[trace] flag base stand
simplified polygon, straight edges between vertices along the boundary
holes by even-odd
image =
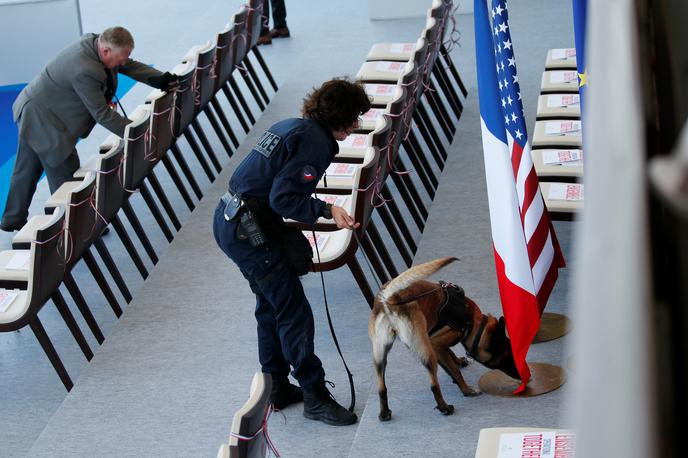
[[[567,334],[572,329],[572,323],[570,319],[563,314],[545,312],[541,316],[540,326],[532,342],[535,343],[545,342],[559,338]]]
[[[482,392],[496,396],[507,397],[529,397],[541,395],[557,389],[565,383],[566,377],[564,370],[557,366],[544,363],[528,363],[531,374],[531,378],[524,391],[516,395],[512,393],[520,386],[520,381],[512,378],[508,376],[499,370],[492,370],[483,375],[479,381],[479,387]]]

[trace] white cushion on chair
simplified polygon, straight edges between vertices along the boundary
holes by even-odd
[[[27,244],[36,239],[36,232],[47,225],[53,218],[53,214],[47,215],[36,215],[30,218],[28,222],[18,231],[12,239],[12,244]],[[79,182],[70,182],[74,184]]]
[[[377,43],[372,46],[366,58],[367,61],[377,61],[381,60],[396,61],[407,61],[412,57],[417,45],[415,42],[398,43],[391,43],[388,42],[384,43]]]
[[[580,118],[580,96],[577,94],[543,94],[538,97],[537,119],[574,118]]]
[[[373,106],[380,105],[387,105],[398,98],[402,90],[398,84],[376,83],[366,83],[364,85],[366,94],[371,98],[371,103]]]
[[[407,71],[407,62],[381,61],[375,61],[373,62],[364,62],[356,74],[356,79],[362,81],[379,81],[396,83],[401,76]]]
[[[545,120],[541,121],[536,121],[532,143],[532,147],[544,148],[548,146],[562,146],[578,148],[582,146],[581,127],[581,122],[574,120]]]
[[[550,49],[547,54],[545,69],[577,69],[576,56],[576,52],[575,48],[557,48],[555,49]]]
[[[370,110],[362,115],[359,121],[359,125],[358,129],[363,130],[369,131],[373,131],[376,127],[379,119],[382,118],[382,115],[387,112],[386,108],[371,108]]]
[[[8,269],[6,265],[11,262],[15,255],[22,256],[26,256],[30,254],[29,248],[24,250],[10,250],[0,251],[0,279],[4,280],[28,282],[30,268],[25,270],[15,269]]]
[[[44,208],[55,208],[55,207],[67,205],[69,201],[69,194],[83,184],[83,181],[70,181],[64,183],[48,198],[44,204]]]
[[[206,41],[208,42],[198,45],[192,46],[187,52],[182,59],[184,61],[191,61],[195,62],[197,59],[197,55],[210,49],[213,45],[211,41]]]
[[[311,243],[313,250],[313,262],[317,265],[319,262],[324,263],[332,261],[337,259],[344,255],[350,244],[353,233],[350,229],[340,229],[340,230],[328,232],[320,231],[315,232],[318,243],[317,251],[313,241],[313,231],[303,231],[304,234]]]
[[[541,86],[541,92],[544,93],[561,92],[568,93],[579,92],[578,74],[576,70],[552,70],[550,71],[544,71],[542,75]]]
[[[578,149],[562,150],[564,149],[537,149],[531,151],[533,162],[538,176],[545,177],[569,177],[578,178],[583,176],[583,158],[582,151]],[[544,158],[560,159],[560,162],[549,162],[545,163]],[[579,156],[579,160],[568,160]]]
[[[346,140],[338,141],[339,147],[339,151],[335,157],[335,161],[337,158],[358,159],[363,159],[366,153],[366,148],[370,146],[372,137],[370,133],[355,133],[348,136]]]
[[[584,199],[584,185],[576,183],[541,182],[540,187],[541,193],[544,199],[546,207],[550,212],[571,213],[579,213],[583,211]],[[579,195],[581,198],[574,198]],[[570,194],[572,197],[567,196]]]
[[[10,289],[0,288],[0,292],[17,294],[17,296],[12,300],[4,311],[0,310],[0,323],[10,323],[15,321],[19,318],[26,312],[28,305],[27,298],[28,300],[28,295],[27,291],[15,289]]]

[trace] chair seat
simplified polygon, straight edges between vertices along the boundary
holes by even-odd
[[[372,108],[362,115],[359,119],[359,125],[357,130],[373,131],[376,128],[378,121],[386,111],[386,108]]]
[[[346,229],[340,229],[340,230],[328,232],[320,231],[316,231],[315,235],[318,245],[316,250],[312,231],[302,231],[311,244],[313,248],[313,262],[316,264],[324,264],[341,258],[349,247],[353,236],[353,231]]]
[[[558,48],[554,49],[550,49],[547,54],[545,69],[571,69],[575,70],[577,67],[576,56],[576,52],[575,48]]]
[[[579,213],[583,211],[584,201],[584,185],[576,183],[541,182],[540,187],[541,193],[545,201],[545,204],[549,212],[564,213]]]
[[[29,256],[30,250],[20,249],[22,250],[10,250],[0,251],[0,281],[11,281],[28,282],[29,270]]]
[[[47,225],[52,220],[53,216],[51,215],[38,215],[31,217],[27,223],[15,235],[12,239],[12,246],[16,248],[28,248],[31,242],[36,239],[36,232]]]
[[[337,158],[358,159],[363,159],[366,153],[366,149],[370,146],[371,139],[370,134],[360,133],[355,133],[348,136],[346,140],[338,141],[339,149],[338,153],[335,157],[335,161]]]
[[[507,427],[502,427],[498,428],[484,428],[480,430],[478,442],[475,455],[475,458],[494,458],[501,456],[500,451],[500,440],[503,434],[517,434],[547,432],[554,432],[558,434],[564,434],[568,436],[575,433],[571,430],[545,428],[508,427]],[[521,456],[520,451],[517,456]],[[506,442],[504,445],[507,446]]]
[[[353,213],[352,199],[350,195],[325,194],[323,193],[315,193],[314,197],[336,206],[344,208],[349,214]],[[336,225],[332,219],[326,219],[320,216],[315,224],[321,226],[326,226],[331,225],[335,227],[331,230],[337,230]],[[286,222],[294,224],[296,221],[289,219],[285,219]]]
[[[384,42],[386,43],[377,43],[372,46],[366,58],[366,61],[379,61],[383,60],[392,61],[408,61],[413,55],[417,47],[416,42],[396,43]]]
[[[28,293],[24,290],[0,288],[0,324],[5,323],[11,323],[18,320],[26,311],[28,307]],[[12,296],[16,296],[13,299]]]
[[[364,62],[356,74],[356,79],[362,81],[374,81],[396,83],[401,76],[406,72],[406,62],[382,61],[375,61],[373,62]]]
[[[325,174],[318,184],[316,189],[325,190],[329,189],[342,191],[345,190],[352,190],[354,185],[354,178],[356,169],[361,167],[361,164],[339,163],[335,163],[333,162],[327,169]]]
[[[580,119],[580,96],[577,94],[545,94],[538,96],[537,119],[554,119],[558,118],[569,119]]]
[[[583,175],[583,157],[582,150],[578,149],[569,150],[555,149],[538,149],[532,151],[532,157],[536,172],[539,177],[558,177],[581,178]]]
[[[371,98],[371,103],[373,106],[386,105],[392,102],[398,98],[402,88],[398,84],[376,83],[367,83],[364,85],[366,94]]]
[[[92,171],[94,172],[98,170],[100,157],[99,155],[93,155],[89,157],[73,175],[76,179],[77,178],[83,179],[87,174],[87,173]]]
[[[69,202],[69,197],[70,193],[83,184],[82,181],[71,181],[64,183],[48,198],[44,204],[44,208],[47,210],[54,209],[55,207],[67,205]]]
[[[578,75],[576,70],[554,70],[550,71],[544,71],[542,75],[541,86],[541,93],[554,93],[558,92],[567,93],[578,93],[579,91]]]
[[[562,147],[567,147],[580,148],[582,145],[581,128],[581,122],[574,120],[544,120],[542,121],[536,121],[532,143],[533,148]]]

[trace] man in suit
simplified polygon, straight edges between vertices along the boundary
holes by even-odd
[[[51,193],[55,192],[63,183],[72,179],[73,173],[79,168],[79,159],[75,147],[79,138],[85,138],[97,122],[121,138],[127,124],[131,121],[117,112],[112,102],[117,86],[117,75],[121,73],[158,89],[172,89],[177,83],[177,77],[167,72],[163,73],[129,58],[134,46],[133,36],[124,27],[110,27],[101,34],[87,34],[58,54],[22,91],[13,105],[13,115],[19,131],[18,148],[5,210],[0,226],[3,231],[18,230],[26,223],[28,210],[40,176],[45,171]]]

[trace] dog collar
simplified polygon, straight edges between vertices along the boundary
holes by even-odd
[[[467,355],[472,358],[476,360],[475,355],[477,353],[479,344],[481,338],[487,323],[487,315],[483,315],[480,325],[478,329],[476,337],[474,339],[470,350],[466,349]],[[468,333],[462,341],[466,339],[468,335]],[[464,346],[465,348],[465,343]]]

